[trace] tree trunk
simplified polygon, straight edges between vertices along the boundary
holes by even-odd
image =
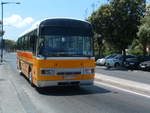
[[[123,63],[126,59],[126,50],[124,49],[122,50],[123,56]]]
[[[99,46],[99,59],[101,55],[101,51],[100,53],[101,50]]]
[[[146,47],[143,47],[143,55],[146,56],[147,54]]]
[[[99,46],[99,59],[102,55],[102,46]]]
[[[150,44],[148,44],[148,50],[147,54],[150,55]]]
[[[102,54],[101,55],[102,47],[103,45],[102,40],[98,40],[99,52],[99,58],[100,58]]]
[[[126,50],[124,49],[123,48],[122,52],[125,57],[126,55]]]

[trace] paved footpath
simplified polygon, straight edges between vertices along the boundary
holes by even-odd
[[[6,75],[10,74],[5,71],[4,73],[4,65],[2,64],[0,64],[0,113],[26,113],[20,101],[17,91],[15,87],[11,81],[11,79],[7,78],[9,77],[4,75],[8,74]]]

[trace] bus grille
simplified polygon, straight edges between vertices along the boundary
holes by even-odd
[[[81,75],[81,72],[58,72],[57,75]]]

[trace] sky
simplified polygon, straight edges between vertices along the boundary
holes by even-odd
[[[108,2],[107,0],[3,0],[3,2],[19,2],[22,4],[4,4],[4,11],[3,9],[4,17],[4,30],[5,32],[4,39],[17,40],[19,36],[33,27],[42,20],[46,18],[64,17],[69,18],[81,19],[83,20],[88,17],[91,13],[99,7],[99,6]]]

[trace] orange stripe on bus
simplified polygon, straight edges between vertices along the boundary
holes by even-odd
[[[31,52],[17,52],[18,56],[28,58],[32,59],[33,57]]]

